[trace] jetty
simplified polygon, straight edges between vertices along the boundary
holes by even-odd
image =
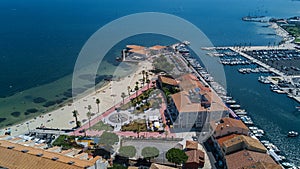
[[[300,68],[297,64],[300,57],[300,52],[292,45],[283,45],[279,46],[238,46],[208,47],[204,47],[200,49],[204,50],[213,51],[214,55],[208,54],[210,56],[223,58],[219,61],[224,65],[228,65],[232,66],[236,65],[255,64],[261,67],[256,69],[244,68],[240,68],[239,72],[244,74],[252,72],[257,73],[272,73],[273,76],[265,78],[273,84],[277,86],[280,81],[272,80],[272,78],[277,78],[291,86],[288,87],[278,87],[278,90],[273,90],[279,93],[287,93],[289,97],[294,99],[300,103],[300,92],[299,87],[300,83]],[[277,63],[277,69],[274,65],[270,64],[270,60]],[[219,51],[232,51],[228,53],[235,53],[231,55],[225,54],[229,52],[217,52]],[[240,58],[236,57],[238,55],[246,59],[246,61]],[[278,65],[283,65],[279,67]],[[285,63],[288,62],[288,64]]]

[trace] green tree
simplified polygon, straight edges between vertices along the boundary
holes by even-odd
[[[98,112],[99,114],[99,107],[100,101],[97,97],[96,101]]]
[[[127,95],[123,92],[122,91],[121,95],[123,102],[124,105],[124,100],[126,96]]]
[[[75,119],[76,127],[77,129],[79,126],[79,125],[78,121],[79,123],[78,119],[78,115],[79,115],[77,110],[73,110],[75,111],[72,111],[72,114]]]
[[[118,136],[114,133],[109,132],[105,131],[104,131],[102,135],[101,135],[99,140],[99,144],[111,145],[116,144],[114,143],[119,141],[119,140]]]
[[[119,155],[123,157],[131,158],[135,156],[136,154],[136,148],[133,146],[122,146],[124,147],[120,147],[119,151]]]
[[[159,150],[155,147],[145,147],[141,150],[143,151],[141,153],[143,157],[144,158],[150,161],[151,157],[152,158],[158,157],[159,153]]]
[[[181,150],[177,148],[172,148],[168,150],[166,154],[166,158],[167,158],[169,162],[175,163],[176,165],[183,164],[187,161],[188,157],[183,150]]]

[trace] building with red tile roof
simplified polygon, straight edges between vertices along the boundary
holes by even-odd
[[[152,163],[149,169],[176,169],[176,168],[164,165],[161,165],[156,163]]]
[[[42,169],[40,168],[47,169],[82,169],[84,168],[89,169],[106,168],[107,164],[106,164],[99,155],[94,158],[88,159],[80,159],[73,156],[60,153],[56,152],[53,152],[39,148],[21,145],[21,144],[14,143],[4,140],[0,140],[0,166],[5,168],[24,169]],[[65,151],[66,154],[70,152]]]
[[[159,75],[158,78],[158,82],[159,82],[161,87],[168,86],[174,86],[174,87],[178,86],[178,82],[173,78],[163,75]]]
[[[239,151],[225,156],[227,167],[229,169],[239,169],[248,168],[251,166],[257,166],[266,167],[263,169],[276,169],[281,166],[276,164],[276,163],[268,154],[264,153],[257,152],[245,150],[241,151]],[[264,164],[258,164],[258,162],[262,163]]]
[[[167,46],[156,45],[151,47],[148,49],[153,50],[159,50],[167,48],[165,47]]]
[[[184,147],[188,150],[197,150],[198,148],[198,142],[189,140],[186,140],[186,147]]]
[[[189,150],[184,153],[188,156],[188,159],[185,164],[184,167],[184,168],[193,169],[198,169],[200,167],[202,168],[204,166],[205,160],[205,155],[203,151],[199,150]]]
[[[185,129],[189,130],[192,128],[203,128],[208,121],[207,117],[212,117],[216,116],[221,117],[228,113],[228,109],[216,93],[212,92],[212,90],[208,87],[203,85],[197,77],[192,74],[186,74],[176,79],[180,88],[180,92],[171,95],[171,101],[170,105],[172,108],[172,112],[176,118],[173,119],[173,127],[177,129],[185,130]]]
[[[242,169],[282,169],[282,167],[280,165],[272,163],[268,163],[259,161],[259,162],[254,163],[248,166],[243,166]]]
[[[267,149],[261,143],[259,140],[252,138],[248,136],[241,135],[237,135],[234,137],[229,139],[222,142],[222,144],[220,144],[221,149],[224,155],[239,151],[244,149],[253,151],[257,152],[266,153],[267,151]]]
[[[214,122],[210,122],[210,126],[213,131],[214,131],[213,136],[215,138],[217,138],[232,134],[239,134],[248,135],[249,131],[248,127],[240,120],[235,119],[227,117],[225,117],[219,120]]]

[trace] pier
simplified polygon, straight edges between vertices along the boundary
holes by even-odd
[[[251,61],[251,62],[259,65],[263,67],[271,72],[272,72],[280,76],[284,76],[286,75],[282,72],[262,62],[258,60],[243,52],[243,50],[232,48],[234,47],[231,47],[227,48],[237,53],[245,58],[246,58]]]
[[[218,50],[229,50],[247,59],[249,63],[257,64],[266,70],[262,72],[269,72],[274,74],[282,80],[285,80],[294,86],[288,89],[294,90],[291,92],[285,88],[279,93],[287,93],[289,97],[294,99],[300,103],[300,95],[299,84],[295,84],[293,79],[300,79],[300,72],[297,72],[300,68],[298,65],[298,61],[300,56],[296,54],[296,58],[285,58],[280,61],[274,60],[278,65],[282,65],[281,71],[277,69],[268,64],[263,62],[263,61],[257,59],[250,55],[252,51],[263,51],[264,55],[263,56],[268,58],[268,52],[272,53],[275,51],[283,53],[283,55],[290,55],[289,51],[299,52],[294,46],[289,44],[278,46],[253,46],[235,47],[231,46],[217,47],[204,47],[200,49],[205,50],[211,51]],[[234,59],[239,60],[232,54],[233,59],[228,61],[224,58],[221,63],[225,65],[242,65],[247,63],[244,61],[240,61],[237,63]],[[227,54],[217,53],[219,52],[213,52],[213,54],[208,54],[209,56],[216,57],[222,57]],[[272,81],[270,76],[268,79],[276,86],[278,82],[273,80]],[[272,60],[271,55],[269,60]],[[285,61],[284,59],[289,59]],[[289,68],[290,70],[292,72],[289,72]],[[286,63],[285,65],[282,63]],[[245,72],[240,72],[243,73]]]

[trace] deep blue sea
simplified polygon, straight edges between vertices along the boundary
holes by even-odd
[[[0,95],[0,119],[4,118],[2,107],[6,111],[18,111],[19,98],[14,102],[14,95],[26,90],[35,88],[63,78],[72,73],[76,59],[83,45],[93,33],[106,24],[113,20],[123,16],[140,12],[162,12],[176,15],[185,19],[192,23],[205,33],[215,46],[224,46],[240,44],[264,45],[280,42],[281,38],[271,34],[275,32],[271,29],[264,27],[264,24],[244,22],[240,19],[244,16],[251,15],[274,17],[287,17],[300,15],[300,2],[289,0],[189,0],[157,0],[145,1],[123,0],[30,0],[25,1],[17,0],[2,0],[0,7]],[[290,140],[285,137],[287,131],[293,129],[300,131],[300,116],[298,112],[294,112],[294,107],[298,104],[284,95],[280,95],[270,92],[268,86],[257,83],[257,75],[249,75],[243,76],[237,73],[236,68],[226,67],[227,87],[232,96],[238,100],[244,108],[248,110],[256,123],[267,132],[267,136],[281,148],[289,158],[299,165],[300,143],[299,139]],[[126,39],[118,44],[106,55],[105,59],[112,67],[116,65],[115,58],[126,44],[131,43],[148,46],[159,44],[167,45],[176,41],[170,38],[147,34]],[[71,83],[66,82],[55,86],[59,88],[71,88]],[[30,93],[23,98],[31,98]],[[26,110],[26,104],[21,108]],[[47,93],[42,96],[47,98]],[[52,97],[59,97],[59,92],[57,95]]]

